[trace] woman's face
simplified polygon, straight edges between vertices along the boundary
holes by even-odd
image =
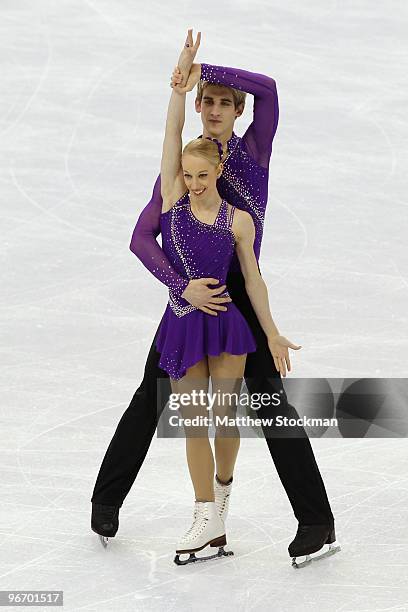
[[[187,154],[182,156],[182,165],[185,184],[191,195],[193,195],[197,198],[201,198],[205,199],[204,193],[212,195],[216,190],[216,182],[220,172],[217,173],[217,168],[204,157]]]

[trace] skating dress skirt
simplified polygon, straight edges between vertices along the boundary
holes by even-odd
[[[224,352],[237,355],[256,351],[256,342],[246,320],[233,302],[226,303],[227,311],[217,311],[217,316],[210,315],[193,306],[169,288],[169,300],[161,321],[156,339],[156,348],[160,354],[159,367],[167,372],[171,378],[178,380],[186,374],[187,369],[201,360],[207,355],[217,356]],[[235,238],[231,229],[235,207],[232,207],[229,219],[227,202],[222,200],[218,214],[212,225],[202,222],[195,217],[191,209],[189,194],[187,191],[169,211],[161,214],[160,224],[162,237],[162,249],[178,274],[188,279],[194,279],[211,277],[219,280],[219,286],[226,284],[226,278],[235,247]],[[225,290],[219,297],[230,296]]]

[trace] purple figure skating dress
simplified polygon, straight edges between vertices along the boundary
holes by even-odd
[[[172,379],[179,379],[185,375],[187,369],[208,355],[216,356],[224,352],[237,355],[256,351],[256,342],[246,320],[233,302],[226,303],[227,311],[217,311],[217,316],[210,315],[193,306],[169,287],[169,300],[160,324],[156,340],[156,348],[160,354],[159,367],[166,371]],[[235,251],[235,238],[231,229],[235,208],[233,206],[228,219],[228,206],[226,200],[222,200],[216,219],[212,225],[203,222],[196,218],[191,209],[189,194],[187,191],[174,205],[170,210],[161,214],[160,223],[163,250],[174,269],[185,278],[191,279],[212,277],[219,280],[219,285],[225,284],[229,267]],[[228,291],[224,291],[219,297],[229,296]]]

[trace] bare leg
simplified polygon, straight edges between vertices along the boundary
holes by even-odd
[[[208,426],[185,426],[187,462],[195,493],[196,501],[214,501],[214,459],[208,435]],[[191,394],[194,390],[198,392],[202,390],[206,393],[208,392],[209,374],[207,358],[205,358],[187,370],[186,375],[178,380],[171,379],[172,393],[186,393]],[[189,405],[180,407],[179,412],[183,418],[192,418],[196,416],[210,417],[210,413],[207,409],[207,403],[202,406]]]
[[[220,401],[214,403],[213,412],[213,418],[222,417],[234,418],[236,414],[236,406],[235,395],[239,397],[245,367],[246,355],[232,355],[225,352],[218,356],[208,356],[209,370],[212,382],[212,393],[220,393]],[[216,462],[216,473],[221,482],[226,483],[231,479],[240,445],[240,438],[239,429],[235,426],[229,426],[217,425],[214,443]],[[228,402],[229,394],[231,394],[231,400]]]

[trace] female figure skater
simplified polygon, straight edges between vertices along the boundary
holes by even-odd
[[[160,224],[163,250],[174,268],[180,275],[188,279],[208,277],[215,285],[220,284],[223,289],[222,297],[229,297],[225,283],[228,270],[235,249],[245,281],[246,290],[261,325],[267,337],[270,350],[275,355],[282,351],[281,340],[270,312],[266,285],[260,275],[254,251],[255,227],[251,215],[232,206],[218,194],[216,183],[222,172],[222,146],[216,139],[200,138],[191,141],[182,149],[182,133],[185,115],[185,94],[173,87],[168,108],[161,164],[161,194],[163,202]],[[238,309],[231,301],[227,308],[220,304],[216,313],[195,307],[170,289],[168,303],[160,324],[156,344],[160,357],[159,366],[169,374],[173,394],[207,391],[210,376],[213,393],[218,398],[232,397],[239,393],[244,373],[246,354],[256,350],[256,343],[248,324]],[[177,544],[175,562],[182,564],[229,554],[222,548],[226,543],[225,521],[232,475],[240,443],[238,427],[216,426],[215,447],[217,500],[214,491],[214,459],[205,422],[208,412],[205,405],[195,407],[193,400],[190,406],[183,406],[180,410],[182,418],[203,417],[204,426],[197,427],[185,426],[187,462],[196,497],[193,524]],[[234,416],[235,402],[226,406],[223,400],[213,406],[213,417]],[[198,559],[194,553],[208,546],[219,547],[218,554]],[[201,38],[199,33],[191,53],[196,53]],[[181,553],[190,553],[187,561],[180,560]]]

